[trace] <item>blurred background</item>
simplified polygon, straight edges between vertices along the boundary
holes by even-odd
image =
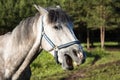
[[[120,65],[120,0],[0,0],[0,35],[5,34],[5,33],[13,30],[20,22],[22,20],[30,16],[34,16],[37,11],[33,6],[33,4],[37,4],[43,7],[54,7],[58,5],[70,16],[74,24],[74,31],[77,37],[81,42],[84,49],[87,54],[87,60],[85,64],[80,67],[75,69],[75,71],[71,72],[61,70],[60,66],[56,65],[51,55],[47,54],[47,52],[43,51],[42,55],[35,60],[31,65],[33,75],[31,79],[32,80],[78,80],[82,78],[82,80],[116,80],[120,79],[120,67],[117,65]],[[92,67],[96,68],[90,70],[88,69]],[[48,61],[46,57],[50,59]],[[102,65],[102,68],[98,67]],[[70,74],[74,72],[76,74]],[[114,65],[111,67],[109,66]],[[67,75],[62,75],[65,74]]]
[[[120,30],[120,1],[118,0],[80,0],[0,0],[0,34],[3,34],[9,31],[10,31],[19,24],[20,21],[30,16],[35,15],[36,11],[34,7],[33,8],[33,4],[38,4],[45,8],[48,7],[55,7],[56,5],[60,5],[62,9],[66,11],[66,13],[70,15],[74,24],[74,28],[76,35],[83,44],[83,42],[86,43],[87,41],[87,48],[90,48],[90,46],[94,46],[93,43],[96,42],[101,42],[101,46],[103,49],[104,45],[104,42],[107,41],[112,41],[120,43],[120,36],[119,38]]]

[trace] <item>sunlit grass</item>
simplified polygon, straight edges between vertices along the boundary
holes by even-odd
[[[56,64],[52,55],[45,51],[43,51],[31,65],[32,75],[31,80],[41,80],[43,78],[53,75],[57,73],[60,73],[64,70],[62,70],[60,65]]]
[[[97,68],[94,66],[95,69],[92,69],[86,72],[85,71],[86,77],[81,80],[118,80],[120,79],[120,66],[113,63],[112,65],[109,65],[98,67]],[[78,79],[80,80],[82,79]]]
[[[32,73],[32,75],[31,80],[62,80],[62,78],[68,77],[68,74],[72,74],[75,71],[90,67],[95,66],[102,64],[103,64],[115,61],[120,60],[120,51],[107,51],[103,49],[102,51],[98,46],[97,48],[95,48],[90,51],[87,51],[85,48],[87,55],[87,57],[86,62],[78,67],[75,67],[75,70],[71,71],[64,71],[60,65],[56,64],[55,60],[54,60],[53,56],[45,51],[43,51],[31,65]],[[88,72],[84,72],[84,75],[85,73],[87,77],[81,80],[116,80],[120,79],[120,72],[119,74],[120,70],[120,67],[113,64],[112,66],[109,66],[101,68],[97,68],[93,70],[89,70]],[[110,74],[110,78],[109,76]]]
[[[117,42],[105,42],[104,45],[107,46],[118,46],[120,44]],[[94,41],[93,46],[98,47],[100,47],[101,43],[99,42],[95,42]],[[84,46],[84,47],[88,45],[85,43],[83,43],[82,46]],[[91,44],[90,45],[91,47]]]
[[[118,42],[105,42],[105,45],[108,46],[114,46],[118,45]],[[95,42],[93,45],[97,46],[101,44],[99,42]]]

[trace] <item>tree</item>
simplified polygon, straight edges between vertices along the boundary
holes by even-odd
[[[98,29],[100,30],[100,34],[101,48],[105,47],[104,46],[105,35],[105,31],[110,30],[112,30],[119,27],[120,25],[120,0],[0,0],[0,28],[7,30],[11,30],[23,19],[29,16],[30,16],[34,15],[37,11],[34,9],[33,4],[38,4],[44,7],[60,5],[71,17],[74,22],[74,28],[79,28],[80,30],[84,30],[83,32],[87,31],[87,47],[90,48],[90,40],[91,32]],[[78,32],[77,36],[84,35],[85,37],[85,34],[79,34]]]
[[[89,47],[89,41],[90,43],[89,38],[90,33],[89,35],[90,30],[99,29],[100,29],[100,34],[101,48],[104,48],[105,35],[105,31],[107,31],[104,29],[110,30],[108,29],[112,29],[116,28],[113,26],[115,26],[114,24],[110,24],[111,21],[109,20],[113,20],[112,23],[116,23],[115,22],[113,19],[116,17],[114,16],[113,15],[113,9],[114,9],[111,4],[114,4],[112,0],[98,0],[100,1],[96,0],[88,0],[84,1],[82,0],[78,0],[81,2],[80,9],[79,14],[80,12],[80,19],[76,19],[80,21],[77,22],[80,22],[81,21],[86,23],[87,31],[87,37],[88,49]]]

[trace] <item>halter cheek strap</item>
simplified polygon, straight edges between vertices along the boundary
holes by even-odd
[[[64,44],[58,46],[53,43],[51,39],[47,36],[44,30],[43,23],[43,16],[42,19],[42,35],[51,46],[53,48],[48,51],[50,51],[54,50],[54,57],[56,61],[56,63],[60,64],[59,63],[58,58],[58,52],[60,49],[68,47],[75,44],[80,44],[80,41],[76,40],[77,41],[72,41],[68,43]]]

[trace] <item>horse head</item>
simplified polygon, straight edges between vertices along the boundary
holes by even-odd
[[[79,41],[76,37],[73,31],[73,24],[69,17],[60,7],[52,8],[46,8],[46,9],[39,6],[35,5],[35,8],[39,11],[41,18],[40,16],[41,20],[41,26],[39,27],[42,27],[42,33],[41,31],[42,36],[41,41],[41,48],[42,48],[47,51],[51,53],[55,58],[56,62],[61,64],[63,69],[72,70],[74,68],[73,63],[74,62],[78,65],[79,65],[85,61],[86,56],[84,52],[83,51],[82,46],[81,46]]]

